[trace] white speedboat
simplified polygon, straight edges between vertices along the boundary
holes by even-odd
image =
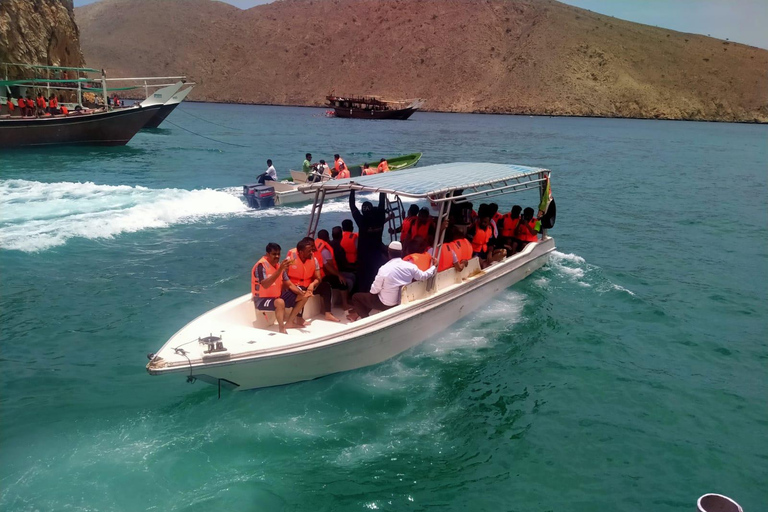
[[[147,369],[151,375],[180,374],[216,385],[240,390],[288,384],[380,363],[416,345],[474,311],[494,296],[543,266],[556,245],[543,229],[539,242],[527,244],[523,251],[482,269],[477,258],[473,258],[461,273],[452,268],[439,273],[430,281],[416,282],[403,287],[401,305],[357,321],[328,322],[323,319],[319,297],[312,297],[305,307],[303,316],[308,325],[284,334],[279,333],[272,313],[256,311],[250,294],[243,295],[200,316],[175,333],[156,354],[151,354]],[[330,194],[354,191],[394,195],[399,199],[389,204],[396,225],[401,220],[402,206],[399,198],[426,199],[439,205],[439,227],[447,219],[451,204],[457,200],[478,200],[503,194],[535,189],[543,193],[548,187],[550,171],[522,166],[481,163],[454,163],[370,176],[303,185],[301,192],[314,195],[314,204],[310,218],[308,236],[315,236],[324,199]],[[435,238],[440,244],[445,234],[440,229]],[[344,312],[336,308],[335,317],[345,318]]]

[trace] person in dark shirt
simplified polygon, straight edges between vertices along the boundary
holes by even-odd
[[[357,290],[368,292],[379,269],[386,261],[386,248],[382,242],[382,237],[384,226],[388,220],[386,214],[386,194],[381,192],[378,206],[374,207],[372,203],[367,201],[362,204],[362,211],[355,205],[355,191],[350,191],[349,202],[350,210],[359,230],[358,246],[357,285]]]

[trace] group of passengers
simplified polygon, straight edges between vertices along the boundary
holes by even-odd
[[[350,211],[358,230],[356,234],[352,220],[346,219],[329,233],[325,229],[318,231],[316,238],[304,237],[287,254],[287,258],[281,261],[281,247],[275,243],[268,244],[265,255],[253,267],[251,278],[253,299],[257,310],[274,311],[280,333],[286,333],[286,328],[303,327],[302,310],[307,300],[314,294],[321,296],[325,320],[339,322],[332,312],[332,290],[337,290],[349,322],[365,318],[374,310],[383,311],[400,304],[402,286],[431,278],[435,273],[452,268],[460,273],[475,256],[484,267],[522,250],[528,243],[537,241],[540,224],[532,209],[515,205],[505,214],[500,214],[495,203],[480,205],[476,212],[468,201],[453,203],[442,228],[445,232],[444,241],[435,248],[436,220],[428,208],[411,205],[400,229],[401,241],[393,241],[386,248],[382,241],[385,226],[394,216],[386,211],[386,194],[380,194],[378,206],[366,200],[359,210],[355,202],[355,192],[351,190],[349,198]],[[285,308],[292,308],[290,315],[285,317]]]
[[[312,163],[312,156],[310,152],[305,155],[305,160],[302,165],[302,171],[306,174],[308,182],[318,182],[333,179],[343,179],[352,177],[349,169],[343,159],[339,154],[334,154],[334,166],[330,167],[323,158],[317,163]],[[361,171],[363,176],[376,174],[390,171],[388,163],[386,159],[382,158],[376,168],[371,168],[368,163],[363,164]],[[267,164],[268,168],[265,172],[258,176],[258,183],[263,184],[267,181],[277,181],[277,173],[271,159],[267,159]]]
[[[12,96],[8,96],[6,104],[9,115],[14,115],[17,108],[21,117],[41,117],[61,114],[66,115],[69,113],[68,109],[62,102],[62,98],[52,94],[47,98],[41,93],[38,93],[37,97],[33,99],[31,94],[27,94],[26,98],[20,95],[16,99],[16,105],[14,105]]]

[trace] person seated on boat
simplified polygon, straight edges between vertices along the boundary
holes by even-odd
[[[432,254],[429,253],[430,248],[425,238],[417,234],[410,242],[408,246],[409,250],[407,255],[403,257],[403,260],[414,263],[420,270],[425,271],[431,266]]]
[[[326,162],[325,160],[321,159],[320,162],[320,170],[322,177],[323,180],[327,180],[332,178],[332,172],[330,167]]]
[[[426,207],[422,207],[417,214],[416,219],[409,223],[408,229],[402,231],[401,239],[406,254],[413,252],[410,246],[412,240],[417,236],[421,236],[429,246],[429,241],[434,237],[435,227],[435,221],[430,215],[430,210]]]
[[[416,220],[419,210],[418,204],[411,204],[405,216],[402,220],[402,224],[395,229],[389,229],[389,234],[401,233],[409,231],[411,223]]]
[[[334,177],[337,179],[342,179],[350,177],[348,169],[344,161],[339,154],[334,154],[334,163],[335,161],[334,170],[335,170]],[[346,174],[342,175],[342,173],[343,172]]]
[[[459,236],[455,227],[450,227],[446,232],[444,244],[438,247],[436,254],[439,253],[438,260],[437,271],[440,272],[447,270],[453,267],[457,272],[461,272],[467,264],[467,259],[460,259],[459,255],[456,248],[453,243],[453,236]]]
[[[342,272],[337,264],[335,250],[330,240],[328,231],[323,229],[318,232],[315,242],[317,251],[316,256],[321,266],[321,275],[323,275],[323,281],[328,283],[332,289],[339,290],[343,309],[348,309],[348,301],[349,293],[354,285],[355,278],[353,273]]]
[[[490,218],[490,224],[492,228],[494,233],[493,238],[495,239],[499,237],[497,221],[501,218],[501,214],[498,213],[499,207],[497,203],[489,203],[488,206],[488,214]]]
[[[115,108],[117,108],[121,107],[121,101],[119,97],[115,94],[113,97],[113,104]]]
[[[387,160],[383,157],[377,167],[377,172],[381,173],[390,171]]]
[[[471,228],[468,233],[471,241],[473,252],[473,256],[479,257],[481,261],[481,266],[486,266],[490,263],[489,256],[493,251],[489,251],[489,243],[492,237],[493,232],[490,223],[490,218],[487,213],[487,208],[481,207],[478,212],[479,218]]]
[[[518,205],[514,205],[509,212],[501,216],[497,224],[499,233],[499,237],[497,238],[496,247],[506,251],[507,256],[514,254],[513,245],[516,229],[521,218],[522,208]]]
[[[256,264],[253,268],[251,276],[251,283],[252,295],[256,309],[262,311],[274,311],[280,333],[286,333],[286,325],[290,327],[300,327],[301,325],[297,320],[297,316],[310,296],[306,294],[291,282],[286,271],[291,263],[290,257],[280,262],[281,248],[277,243],[269,243],[266,248],[266,253]],[[293,309],[286,321],[285,317],[285,307]]]
[[[529,207],[528,207],[523,210],[523,214],[516,228],[514,239],[513,253],[519,252],[529,243],[538,241],[538,237],[540,222],[534,215],[534,209]]]
[[[259,184],[264,185],[266,181],[277,181],[277,174],[274,166],[271,159],[267,160],[268,169],[264,173],[259,176],[257,180]]]
[[[473,257],[473,251],[471,243],[464,235],[460,229],[455,226],[450,226],[447,233],[449,241],[451,240],[449,244],[451,248],[456,255],[458,260],[462,263],[462,266],[466,266],[467,262]]]
[[[358,227],[357,286],[358,290],[369,290],[378,270],[385,262],[386,254],[382,239],[384,227],[388,220],[385,209],[386,205],[386,193],[380,193],[378,206],[374,207],[372,203],[367,201],[362,204],[362,213],[355,204],[355,191],[351,190],[349,197],[349,207],[354,220]]]
[[[343,219],[341,226],[341,238],[340,243],[345,252],[346,258],[351,267],[354,269],[356,265],[358,257],[358,234],[354,232],[354,225],[351,219]]]
[[[336,322],[340,321],[331,313],[332,302],[331,304],[332,293],[330,285],[324,281],[320,271],[321,267],[317,257],[317,252],[314,238],[306,237],[299,241],[296,247],[288,252],[288,256],[292,261],[287,270],[287,274],[292,283],[304,291],[307,297],[317,294],[321,297],[323,304],[325,319]],[[301,311],[298,316],[301,317]],[[299,323],[303,322],[302,318]]]
[[[368,163],[364,163],[362,168],[361,175],[364,176],[373,175],[378,173],[378,171],[371,168],[370,167]]]
[[[402,287],[414,281],[422,281],[434,276],[437,270],[434,258],[431,259],[431,265],[427,271],[420,270],[415,264],[402,259],[402,246],[400,242],[392,241],[388,247],[389,261],[379,269],[369,292],[360,292],[353,295],[352,300],[352,309],[348,312],[347,317],[351,322],[368,317],[372,310],[384,311],[400,304]]]
[[[60,104],[60,112],[61,114],[66,116],[69,112],[68,108],[65,104],[61,103]],[[61,99],[58,100],[61,101]]]

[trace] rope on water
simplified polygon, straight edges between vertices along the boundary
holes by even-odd
[[[208,140],[222,144],[238,147],[246,148],[249,147],[244,145],[223,141],[209,137],[193,131],[178,125],[167,119],[164,121],[178,128],[195,135]]]
[[[217,123],[204,118],[193,114],[185,110],[186,109],[177,108],[177,111],[179,111],[197,119],[217,126],[235,131],[239,131],[235,128],[232,128],[232,127]]]

